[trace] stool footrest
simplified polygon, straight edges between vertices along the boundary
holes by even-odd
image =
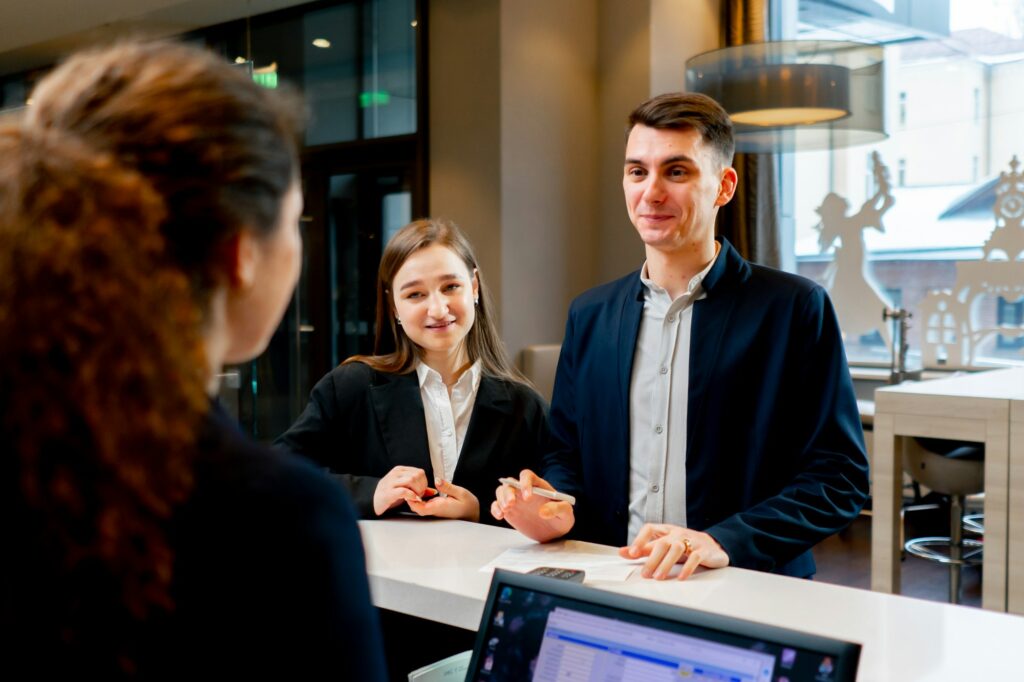
[[[980,535],[984,534],[984,513],[978,513],[963,516],[963,528],[968,531]]]
[[[971,539],[962,540],[962,552],[960,560],[950,557],[950,537],[921,537],[910,540],[905,543],[905,550],[914,555],[929,560],[945,564],[950,564],[974,566],[982,564],[983,542]]]

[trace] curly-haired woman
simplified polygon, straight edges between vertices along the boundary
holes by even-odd
[[[245,361],[262,351],[285,310],[299,273],[301,198],[296,147],[297,109],[286,96],[256,87],[244,72],[194,48],[167,43],[124,45],[74,56],[41,82],[23,119],[0,132],[0,433],[6,549],[2,570],[6,669],[41,679],[63,674],[175,679],[200,672],[235,677],[382,679],[385,671],[376,615],[370,605],[363,553],[352,506],[342,488],[301,459],[279,454],[249,441],[210,400],[222,364]]]

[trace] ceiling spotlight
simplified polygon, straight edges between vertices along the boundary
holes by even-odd
[[[312,41],[312,45],[316,47],[325,49],[331,47],[331,43],[328,39],[322,38],[317,38]]]
[[[411,27],[416,28],[418,25],[418,20],[415,20],[415,19],[411,21]]]

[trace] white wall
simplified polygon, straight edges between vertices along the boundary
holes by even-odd
[[[560,342],[569,300],[593,283],[594,241],[597,151],[597,0],[518,0],[501,2],[501,148],[503,337],[513,354],[530,343]]]
[[[500,8],[497,0],[435,0],[428,3],[429,51],[429,210],[433,216],[450,218],[458,223],[473,244],[482,273],[500,311],[502,304],[501,157],[501,129],[500,90],[496,85],[500,64]]]
[[[685,90],[685,63],[687,59],[707,51],[720,48],[721,32],[721,0],[650,0],[650,95]]]

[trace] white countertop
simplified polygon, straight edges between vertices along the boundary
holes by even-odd
[[[883,395],[887,397],[897,394],[961,397],[1003,400],[1024,400],[1024,367],[1014,367],[953,376],[918,382],[905,382],[899,385],[882,387],[876,390],[876,401],[881,400]]]
[[[858,680],[866,682],[917,680],[971,680],[1024,679],[1024,667],[1017,647],[1024,647],[1024,618],[965,607],[937,603],[732,568],[700,572],[684,582],[644,580],[635,575],[625,582],[587,582],[593,587],[861,643],[863,648]],[[476,631],[491,578],[478,570],[506,549],[533,543],[515,531],[459,521],[420,519],[360,521],[374,602],[381,607]],[[589,545],[596,550],[614,554],[614,548]]]

